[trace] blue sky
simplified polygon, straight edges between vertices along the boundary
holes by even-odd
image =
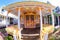
[[[17,2],[22,0],[0,0],[0,7],[3,6],[5,6],[12,3]]]
[[[24,0],[0,0],[0,7],[2,7],[10,4],[16,2],[20,2]],[[60,0],[34,0],[36,1],[40,1],[45,2],[49,1],[52,5],[56,6],[60,6]]]
[[[16,2],[26,1],[28,0],[0,0],[0,6],[2,6],[10,4]],[[36,1],[38,0],[34,0]],[[40,0],[40,1],[41,1],[42,0]]]

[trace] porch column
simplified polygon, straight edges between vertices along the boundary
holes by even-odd
[[[20,21],[20,8],[18,8],[18,25],[19,33],[18,31],[19,36],[19,40],[21,40],[21,32]]]
[[[53,28],[54,26],[54,15],[52,10],[51,10],[52,22]]]
[[[40,39],[42,40],[42,12],[40,7],[40,13],[39,11],[40,17]]]
[[[59,15],[58,17],[58,27],[59,25]]]
[[[18,8],[18,29],[20,29],[20,8]]]
[[[40,14],[39,12],[40,16],[40,31],[42,31],[42,12],[40,7]]]
[[[8,26],[8,21],[7,23],[8,19],[8,11],[6,11],[6,29]]]
[[[16,40],[17,40],[16,31],[17,30],[14,30],[13,35],[13,39]]]

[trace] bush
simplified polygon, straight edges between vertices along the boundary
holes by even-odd
[[[6,35],[5,40],[13,40],[12,36],[7,36]]]
[[[54,32],[52,33],[54,33],[59,29],[54,28]]]
[[[53,36],[48,39],[50,40],[56,40],[56,37]]]

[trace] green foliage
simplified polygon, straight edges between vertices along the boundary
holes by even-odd
[[[54,34],[57,30],[58,32],[60,28],[56,29],[55,28],[53,33],[49,38],[49,40],[60,40],[60,35],[56,34]]]
[[[5,39],[6,40],[12,40],[14,39],[10,36],[6,36]]]
[[[53,36],[48,39],[50,40],[55,40],[57,39]]]
[[[59,29],[54,28],[54,32],[55,32]]]

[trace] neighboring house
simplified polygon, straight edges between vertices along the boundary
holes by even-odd
[[[0,27],[6,27],[6,15],[7,15],[6,11],[0,9]],[[17,17],[16,16],[12,14],[8,14],[7,23],[9,26],[11,22],[10,20],[12,17],[12,19],[16,18],[17,20]]]
[[[54,20],[55,28],[59,28],[60,26],[60,7],[56,7],[53,11],[54,16]],[[48,18],[46,19],[44,19],[46,23],[46,20],[48,20],[48,24],[52,24],[52,19],[51,14],[47,15]]]
[[[0,27],[5,27],[6,25],[6,16],[0,14]],[[8,26],[10,24],[8,20],[7,22]]]
[[[53,11],[54,12],[55,20],[55,24],[56,28],[59,28],[60,24],[60,7],[56,7]]]
[[[18,24],[18,19],[13,19],[13,24]]]

